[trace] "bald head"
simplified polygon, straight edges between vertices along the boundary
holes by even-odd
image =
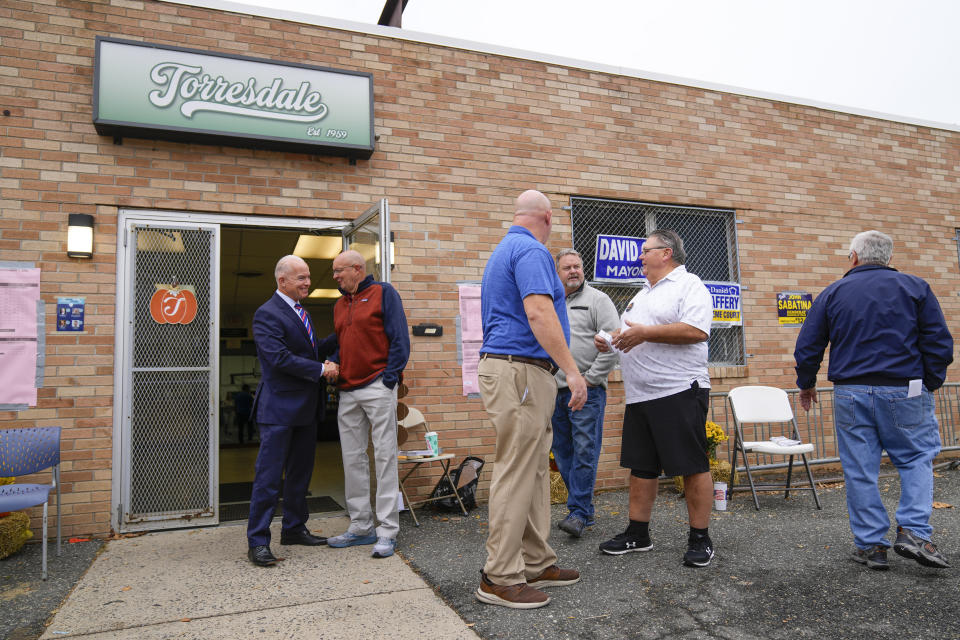
[[[552,211],[549,199],[542,193],[536,190],[527,190],[517,197],[514,224],[527,228],[541,243],[546,243],[550,233]]]
[[[356,292],[360,282],[366,277],[365,268],[365,261],[362,255],[358,252],[354,250],[347,250],[338,255],[333,261],[333,277],[343,291],[352,294]]]
[[[551,207],[549,200],[544,194],[536,190],[527,190],[518,197],[516,203],[516,211],[515,215],[544,216],[550,213]]]
[[[334,261],[334,266],[357,265],[361,266],[365,265],[365,261],[362,255],[357,250],[347,250],[340,253]]]

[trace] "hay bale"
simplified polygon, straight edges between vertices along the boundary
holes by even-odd
[[[30,521],[29,517],[25,512],[20,511],[16,512],[12,512],[0,518],[0,559],[8,557],[20,549],[29,538],[33,535],[29,527]]]
[[[710,471],[713,482],[725,482],[729,486],[732,473],[731,464],[725,460],[710,459]],[[683,495],[684,491],[684,481],[682,476],[674,476],[673,481],[677,492]]]
[[[568,492],[561,475],[558,471],[550,471],[550,492],[551,504],[566,504],[568,496]]]

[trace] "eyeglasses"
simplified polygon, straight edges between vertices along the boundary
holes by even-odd
[[[348,265],[350,266],[339,268],[334,268],[332,271],[333,275],[338,275],[345,271],[346,269],[353,268],[359,268],[359,265]]]
[[[663,246],[657,247],[646,247],[646,246],[641,250],[641,254],[645,255],[649,252],[654,250],[665,249],[670,249],[670,247]]]

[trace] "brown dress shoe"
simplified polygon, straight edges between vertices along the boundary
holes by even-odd
[[[550,601],[550,597],[545,593],[531,587],[525,582],[507,586],[496,585],[489,580],[485,573],[481,572],[481,582],[475,594],[477,599],[484,603],[519,609],[531,609],[546,606]]]
[[[579,582],[580,578],[579,571],[572,569],[562,569],[554,565],[544,570],[540,575],[527,581],[530,586],[538,589],[555,586],[564,586],[573,584]]]

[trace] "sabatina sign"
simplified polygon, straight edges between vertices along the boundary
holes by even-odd
[[[93,116],[95,128],[102,135],[174,140],[368,158],[373,153],[373,91],[372,74],[213,53],[103,37],[97,37]]]

